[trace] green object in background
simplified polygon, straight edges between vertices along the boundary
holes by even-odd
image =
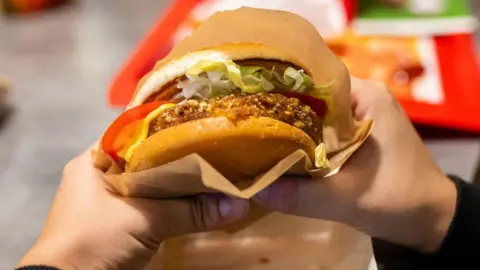
[[[477,21],[471,14],[468,0],[395,0],[395,5],[388,5],[389,0],[358,0],[359,7],[357,17],[353,24],[353,29],[357,34],[364,35],[391,35],[395,36],[440,35],[446,35],[466,33],[473,33],[476,29],[478,24]]]

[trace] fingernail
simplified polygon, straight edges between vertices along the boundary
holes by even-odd
[[[229,219],[239,217],[244,214],[246,204],[247,202],[243,200],[234,198],[225,197],[220,199],[219,200],[219,210],[220,214],[223,218],[227,218]]]

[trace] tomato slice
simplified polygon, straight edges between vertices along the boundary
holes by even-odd
[[[323,118],[326,116],[328,108],[327,103],[323,100],[312,96],[294,92],[281,91],[277,92],[277,93],[287,97],[297,98],[301,103],[310,107],[319,117]]]
[[[137,127],[146,116],[163,104],[167,103],[167,101],[155,101],[135,107],[125,111],[112,123],[104,134],[101,143],[104,152],[111,156],[116,161],[120,160],[117,153],[136,135]]]

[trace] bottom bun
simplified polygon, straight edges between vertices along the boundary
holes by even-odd
[[[136,172],[160,166],[176,160],[193,153],[197,153],[228,179],[234,182],[249,179],[267,171],[284,158],[299,149],[304,150],[313,160],[316,144],[306,133],[299,129],[277,120],[270,118],[250,118],[245,120],[233,121],[225,117],[214,117],[187,122],[161,131],[151,136],[141,143],[126,166],[126,172]]]

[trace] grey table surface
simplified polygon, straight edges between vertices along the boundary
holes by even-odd
[[[62,169],[65,163],[96,140],[120,111],[109,109],[106,104],[106,89],[114,73],[165,8],[169,1],[150,0],[134,1],[124,0],[106,1],[84,0],[74,6],[21,19],[17,18],[0,18],[0,74],[8,75],[13,84],[12,103],[18,108],[10,120],[0,131],[0,250],[0,269],[11,269],[34,242],[40,231],[61,176]],[[444,172],[457,174],[467,179],[472,179],[480,151],[480,139],[455,139],[429,140],[425,141]],[[480,3],[474,1],[476,14],[480,14]]]

